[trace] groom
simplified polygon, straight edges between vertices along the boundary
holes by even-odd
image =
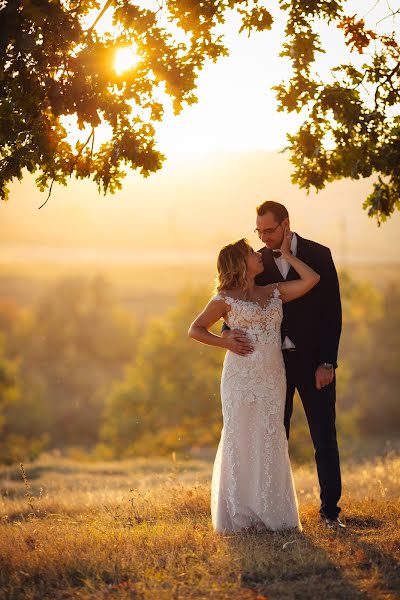
[[[320,487],[321,508],[320,515],[328,527],[346,528],[339,518],[340,508],[338,504],[341,494],[341,474],[335,424],[335,373],[341,326],[341,306],[339,286],[336,270],[328,248],[292,233],[291,252],[313,268],[321,277],[319,284],[303,297],[283,305],[282,338],[282,347],[286,370],[287,390],[285,413],[285,427],[288,438],[295,388],[299,393],[307,419],[315,451],[315,457]],[[285,226],[290,227],[288,211],[281,203],[267,201],[257,207],[256,232],[265,246],[260,251],[263,257],[264,272],[256,277],[257,285],[266,285],[274,282],[298,279],[298,274],[281,255],[279,249],[282,244]],[[248,354],[253,350],[246,336],[240,330],[230,330],[225,326],[224,336],[234,337],[235,351],[239,354]]]

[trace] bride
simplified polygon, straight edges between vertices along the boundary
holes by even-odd
[[[218,291],[191,325],[188,334],[192,338],[209,345],[227,348],[221,379],[221,391],[223,426],[213,469],[211,489],[211,513],[213,526],[216,531],[226,533],[248,528],[259,530],[266,529],[274,531],[297,527],[301,530],[297,501],[288,454],[288,446],[284,426],[284,412],[286,389],[285,369],[281,349],[282,304],[303,296],[319,282],[320,276],[308,266],[290,253],[291,232],[286,229],[280,252],[300,276],[299,280],[276,283],[261,287],[255,284],[255,277],[264,270],[261,254],[253,250],[245,238],[221,248],[218,258]],[[213,334],[208,330],[221,318],[231,327],[245,331],[253,346],[253,352],[244,356],[233,352],[235,340]]]

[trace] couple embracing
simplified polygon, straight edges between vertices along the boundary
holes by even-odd
[[[335,424],[335,373],[341,326],[341,304],[337,274],[329,249],[291,232],[288,211],[281,203],[267,201],[257,207],[256,231],[265,247],[255,253],[245,238],[227,245],[219,252],[217,292],[189,328],[189,336],[203,343],[227,349],[221,379],[221,392],[223,427],[213,469],[211,491],[211,515],[215,531],[226,533],[247,529],[276,531],[294,528],[301,530],[297,500],[288,453],[288,441],[294,392],[298,390],[306,415],[315,452],[321,499],[320,516],[328,527],[345,528],[340,519],[341,476]],[[222,318],[224,322],[221,335],[214,335],[209,329]]]

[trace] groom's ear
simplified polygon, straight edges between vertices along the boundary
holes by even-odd
[[[289,217],[286,217],[282,222],[282,226],[284,227],[288,227],[290,230],[290,221]]]

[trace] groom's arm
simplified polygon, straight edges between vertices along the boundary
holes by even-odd
[[[336,270],[329,248],[323,253],[319,272],[322,277],[319,284],[321,296],[320,337],[319,355],[318,353],[319,364],[326,363],[330,363],[337,367],[338,349],[342,325],[342,313],[339,284]]]

